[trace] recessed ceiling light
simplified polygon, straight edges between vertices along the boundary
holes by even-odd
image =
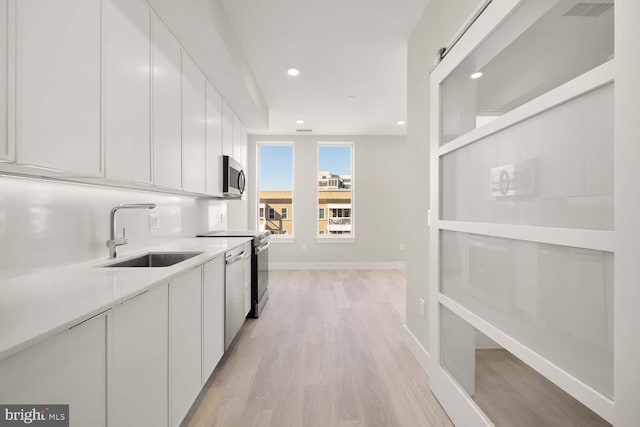
[[[397,124],[397,125],[402,126],[406,124],[406,122],[401,120],[402,121],[398,121]]]
[[[304,124],[304,120],[300,119],[299,119],[295,121],[297,122],[295,123],[300,124]]]
[[[351,101],[355,99],[355,97],[353,96],[349,96],[348,95],[347,100]]]
[[[291,68],[287,70],[287,74],[290,76],[298,76],[300,73],[299,69]]]
[[[481,72],[476,72],[470,75],[472,76],[469,76],[473,79],[477,79],[483,76],[483,73]]]

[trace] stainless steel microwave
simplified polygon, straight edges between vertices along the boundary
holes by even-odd
[[[223,175],[222,179],[223,183],[223,195],[228,196],[240,196],[245,192],[246,177],[241,165],[229,156],[223,155],[223,168],[222,166]]]

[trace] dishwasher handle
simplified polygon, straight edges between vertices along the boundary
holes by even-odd
[[[270,244],[269,242],[260,246],[255,249],[255,253],[256,257],[258,255],[269,248]]]
[[[245,253],[244,249],[241,253],[236,256],[226,259],[226,265],[229,265],[241,260],[242,259],[244,258]]]

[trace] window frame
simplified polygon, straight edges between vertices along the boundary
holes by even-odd
[[[289,218],[288,213],[289,209],[285,207],[282,207],[281,210],[280,214],[281,216],[281,220],[289,220]]]
[[[355,184],[356,180],[355,175],[355,143],[348,141],[318,141],[316,145],[316,170],[314,176],[315,181],[316,197],[315,201],[317,210],[321,209],[319,201],[320,191],[318,183],[318,172],[320,172],[320,152],[322,147],[349,147],[351,156],[351,183],[350,187],[351,197],[351,231],[348,235],[340,234],[332,234],[327,231],[325,234],[320,234],[319,225],[319,214],[317,215],[316,224],[316,243],[354,243],[356,234],[354,211],[355,203]],[[325,220],[329,219],[329,209],[325,208]]]
[[[255,223],[256,229],[259,229],[260,225],[259,211],[260,207],[260,193],[261,189],[259,185],[260,181],[260,155],[262,146],[284,146],[291,147],[291,173],[292,177],[291,186],[291,193],[292,197],[291,210],[287,209],[287,220],[290,221],[293,233],[289,234],[279,234],[271,233],[271,243],[289,243],[295,241],[295,236],[296,224],[294,219],[289,216],[290,211],[296,211],[295,182],[295,146],[294,141],[256,141],[255,160],[256,160],[255,167],[256,173],[255,177],[256,183],[255,202],[257,210],[252,214],[256,216]],[[270,219],[268,214],[269,210],[274,208],[266,208],[265,215],[265,221],[269,221]]]

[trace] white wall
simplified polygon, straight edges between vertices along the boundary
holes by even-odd
[[[429,116],[429,71],[433,63],[438,48],[448,45],[457,32],[480,4],[483,0],[457,0],[454,7],[448,0],[431,0],[409,40],[408,47],[407,148],[405,164],[405,172],[409,180],[415,184],[415,190],[406,195],[408,210],[405,218],[408,229],[406,235],[407,283],[407,294],[406,325],[424,347],[428,349],[428,313],[424,317],[419,314],[419,298],[428,299],[428,242],[427,213],[429,206],[429,158],[428,154]]]
[[[315,135],[297,136],[260,136],[252,135],[249,139],[249,170],[255,170],[256,160],[256,141],[294,141],[294,203],[293,210],[295,243],[274,243],[270,252],[270,261],[276,263],[370,263],[403,262],[407,252],[400,249],[400,244],[405,242],[405,212],[412,207],[405,202],[405,186],[415,190],[417,183],[405,180],[407,165],[405,138],[396,136],[319,136]],[[354,159],[354,219],[355,239],[354,243],[320,243],[316,242],[317,220],[316,182],[317,178],[317,143],[329,141],[352,142]],[[249,209],[249,223],[256,228],[256,194],[255,177],[251,175],[249,179],[250,191],[248,195]]]
[[[6,177],[0,176],[0,280],[48,268],[100,258],[107,258],[108,250],[105,245],[109,235],[111,208],[122,203],[157,203],[157,209],[122,211],[118,213],[118,236],[125,226],[130,243],[118,248],[120,256],[149,244],[161,243],[163,239],[193,237],[198,232],[214,228],[216,224],[206,216],[212,206],[220,206],[226,202],[201,201],[188,197],[173,196],[149,192],[123,190],[31,179]],[[149,231],[148,218],[149,213],[159,214],[160,229]]]

